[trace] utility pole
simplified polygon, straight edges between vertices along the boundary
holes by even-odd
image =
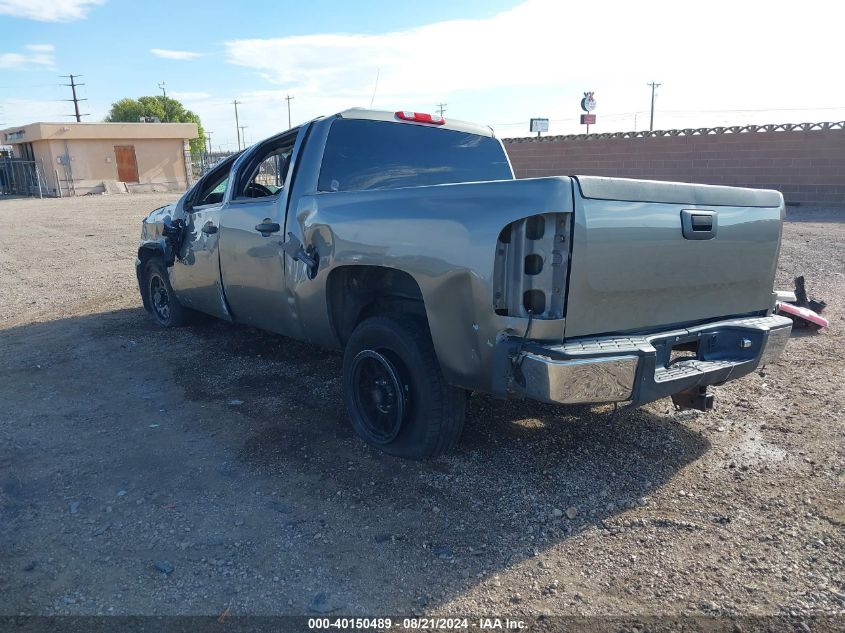
[[[651,101],[650,122],[649,131],[653,131],[654,113],[655,96],[656,88],[661,86],[663,84],[652,82],[646,85],[651,86]]]
[[[164,81],[158,83],[159,88],[163,93],[163,98],[164,116],[165,122],[168,122],[168,115],[166,89],[166,85]]]
[[[243,125],[245,126],[239,126],[241,133],[241,137],[243,140],[243,145],[245,149],[247,145],[245,134],[244,130],[249,126]]]
[[[239,103],[236,98],[233,102],[235,111],[236,126],[236,130],[238,147],[238,151],[242,150],[241,149],[240,130],[238,115],[238,105]]]
[[[446,110],[447,103],[442,103],[437,104],[438,112],[440,117],[442,118]]]
[[[79,105],[79,101],[85,101],[88,99],[78,99],[76,92],[76,87],[83,86],[86,84],[75,83],[75,79],[82,76],[72,74],[67,76],[61,76],[70,78],[70,84],[62,84],[72,88],[73,99],[65,101],[73,101],[76,114],[68,116],[75,116],[77,122],[81,122],[81,116],[90,116],[87,114],[80,114]]]
[[[293,96],[287,95],[285,99],[287,103],[288,114],[289,124],[289,128],[287,129],[291,129],[292,125],[291,120],[291,100],[295,98]]]
[[[204,148],[203,165],[203,172],[207,171],[210,167],[211,163],[211,131],[204,131],[208,149]]]

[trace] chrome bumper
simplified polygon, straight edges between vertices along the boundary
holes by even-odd
[[[565,404],[631,401],[636,404],[643,404],[697,386],[719,384],[746,375],[759,366],[772,362],[783,352],[790,335],[792,322],[783,316],[774,316],[734,319],[681,329],[641,336],[604,337],[571,341],[560,345],[527,344],[512,361],[513,375],[509,383],[509,393],[545,402]],[[685,344],[695,344],[696,356],[672,360],[672,347]]]

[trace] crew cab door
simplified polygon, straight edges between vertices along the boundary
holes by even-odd
[[[286,201],[292,161],[298,130],[293,130],[266,141],[254,149],[236,168],[232,178],[232,192],[222,212],[220,235],[220,265],[223,285],[234,320],[266,330],[295,336],[299,329],[287,298],[284,269],[285,257],[283,250]]]
[[[227,160],[203,177],[186,199],[184,205],[187,230],[172,272],[171,283],[180,302],[186,307],[224,319],[230,319],[226,305],[221,284],[219,256],[220,221],[224,197],[228,184],[232,160]]]

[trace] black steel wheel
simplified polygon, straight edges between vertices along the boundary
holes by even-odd
[[[442,375],[426,322],[410,318],[401,322],[393,317],[377,316],[367,319],[358,325],[348,341],[344,355],[344,397],[353,427],[365,441],[389,454],[414,459],[425,459],[435,457],[453,448],[458,442],[463,426],[466,397],[464,390],[449,385]]]
[[[361,350],[352,361],[352,397],[356,408],[361,414],[362,428],[368,441],[380,445],[391,443],[398,435],[404,419],[409,389],[409,385],[402,379],[398,361],[389,359],[389,352],[372,350]]]

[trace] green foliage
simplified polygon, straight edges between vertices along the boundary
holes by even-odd
[[[199,137],[191,140],[190,145],[191,151],[194,156],[199,156],[205,148],[205,133],[198,115],[187,109],[177,100],[170,97],[166,99],[162,96],[142,96],[137,99],[127,98],[114,102],[108,115],[105,119],[106,122],[138,122],[141,117],[156,117],[163,122],[197,123]]]

